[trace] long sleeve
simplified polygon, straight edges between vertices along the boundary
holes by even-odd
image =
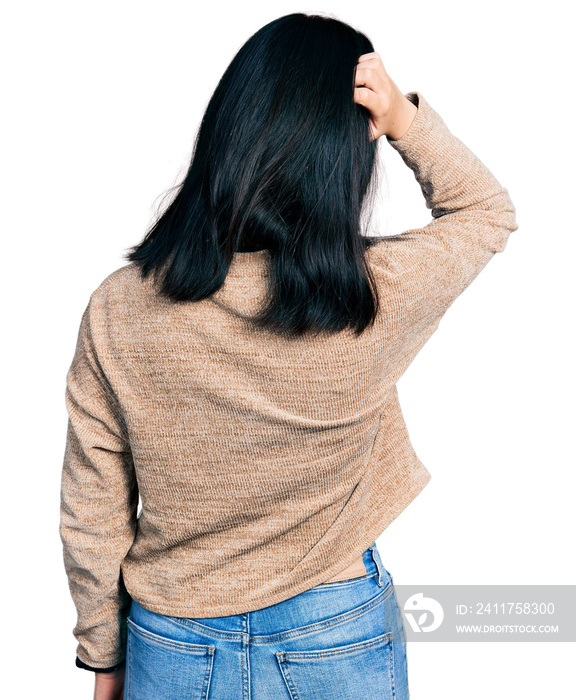
[[[515,217],[515,208],[507,191],[474,153],[450,131],[441,116],[433,109],[420,92],[407,92],[406,97],[418,107],[414,120],[402,138],[395,140],[386,137],[389,144],[399,153],[406,165],[412,169],[434,219],[424,227],[388,237],[374,248],[373,259],[380,271],[382,288],[386,296],[386,313],[400,348],[410,345],[412,358],[435,329],[447,308],[470,284],[496,253],[503,251],[510,233],[518,229]]]
[[[104,323],[93,310],[92,297],[82,316],[75,353],[67,375],[65,396],[68,418],[66,444],[61,483],[60,522],[59,531],[63,547],[63,557],[70,590],[77,612],[77,622],[72,632],[78,641],[76,666],[90,670],[110,670],[125,659],[126,621],[131,599],[124,585],[120,566],[135,537],[138,490],[126,427],[115,395],[102,369],[94,342],[93,323]]]

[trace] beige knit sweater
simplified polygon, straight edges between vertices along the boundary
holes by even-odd
[[[61,535],[65,568],[78,617],[73,633],[78,642],[77,655],[84,663],[103,669],[125,658],[126,618],[131,597],[152,611],[178,617],[214,617],[248,612],[283,601],[331,578],[357,559],[422,490],[431,477],[411,445],[398,400],[397,381],[438,326],[445,312],[518,228],[510,196],[481,161],[449,129],[419,91],[406,94],[419,107],[413,122],[401,140],[387,140],[414,172],[434,219],[427,225],[384,240],[367,251],[383,304],[376,324],[356,339],[352,332],[291,340],[254,328],[249,319],[262,301],[267,282],[268,250],[236,254],[224,286],[209,300],[175,305],[156,294],[153,281],[142,281],[133,263],[111,273],[91,295],[81,321],[76,349],[67,377],[66,402],[69,418],[61,487]]]

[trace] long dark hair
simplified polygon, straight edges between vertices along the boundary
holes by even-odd
[[[209,297],[223,285],[234,253],[268,249],[271,256],[268,297],[253,322],[289,335],[326,331],[334,334],[349,327],[359,336],[375,319],[380,301],[364,252],[375,241],[361,232],[364,200],[373,201],[377,140],[370,140],[369,110],[354,102],[354,79],[358,56],[375,50],[370,40],[361,32],[330,16],[294,13],[273,20],[250,37],[233,58],[210,99],[195,140],[190,165],[175,197],[139,243],[123,256],[138,266],[144,279],[152,272],[160,285],[160,293],[174,301],[196,301]]]

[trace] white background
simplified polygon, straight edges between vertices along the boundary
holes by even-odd
[[[58,532],[60,474],[65,442],[64,377],[71,361],[81,314],[91,293],[110,272],[124,264],[123,252],[141,239],[164,192],[177,182],[189,157],[197,127],[218,80],[241,45],[266,22],[293,11],[330,13],[367,33],[401,91],[420,90],[449,126],[487,165],[511,194],[520,228],[511,235],[507,247],[456,301],[399,383],[400,400],[415,449],[433,478],[411,506],[377,539],[382,558],[397,584],[567,584],[575,582],[574,533],[574,209],[574,63],[566,3],[496,2],[333,2],[317,5],[277,2],[207,3],[199,9],[190,2],[52,2],[13,3],[4,9],[1,31],[2,71],[2,253],[4,438],[3,443],[3,609],[6,669],[26,697],[92,698],[93,674],[75,667],[75,611],[67,587]],[[457,700],[574,697],[573,643],[412,643],[407,649],[412,700]],[[387,173],[376,215],[382,233],[394,233],[427,223],[431,217],[414,176],[387,143],[380,146]]]

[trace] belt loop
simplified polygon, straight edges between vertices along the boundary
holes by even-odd
[[[377,576],[377,582],[379,586],[384,585],[384,567],[382,562],[380,556],[379,552],[376,546],[376,542],[374,542],[369,548],[371,552],[372,558],[376,566],[378,575]]]

